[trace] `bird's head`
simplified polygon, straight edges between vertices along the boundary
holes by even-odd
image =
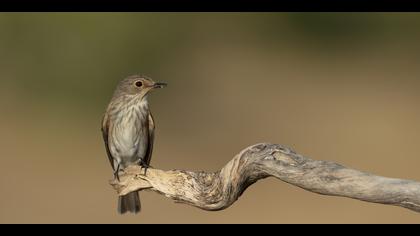
[[[125,95],[132,95],[138,97],[143,98],[151,91],[157,88],[162,88],[166,86],[167,85],[166,83],[158,82],[154,82],[152,79],[145,76],[137,75],[131,75],[133,76],[129,76],[121,81],[118,85],[116,92],[120,95],[124,94]]]

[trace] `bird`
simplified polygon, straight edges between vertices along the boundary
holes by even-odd
[[[145,170],[144,175],[150,166],[153,148],[155,124],[152,114],[149,108],[148,97],[149,93],[155,89],[167,86],[167,83],[155,82],[150,78],[142,75],[132,75],[123,79],[119,82],[107,107],[102,119],[102,127],[101,129],[107,155],[113,170],[114,178],[119,181],[119,172],[124,170],[127,166],[135,164],[142,166]],[[138,192],[132,192],[118,197],[118,206],[117,210],[119,214],[132,213],[139,213],[141,209],[140,197]]]

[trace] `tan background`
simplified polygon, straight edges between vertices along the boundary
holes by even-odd
[[[143,73],[159,81],[168,82],[170,86],[151,95],[150,101],[157,125],[155,147],[152,165],[162,169],[184,169],[214,171],[221,167],[246,146],[263,141],[284,144],[314,159],[332,160],[347,166],[386,176],[420,180],[418,148],[420,144],[420,43],[420,14],[358,14],[304,13],[282,14],[232,13],[131,13],[1,13],[0,18],[0,103],[2,110],[0,121],[0,190],[0,223],[316,223],[420,223],[420,215],[406,209],[314,194],[273,179],[265,179],[251,186],[233,206],[220,212],[207,212],[185,205],[177,204],[155,193],[141,193],[143,212],[135,216],[119,216],[116,212],[116,194],[108,184],[112,174],[105,152],[100,131],[101,118],[117,81],[132,73]]]

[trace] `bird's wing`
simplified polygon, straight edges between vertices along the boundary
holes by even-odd
[[[114,163],[114,159],[110,152],[108,142],[108,136],[110,125],[110,124],[107,113],[106,113],[103,118],[102,122],[102,126],[101,131],[102,129],[103,138],[105,145],[107,155],[111,165],[113,169],[114,170],[115,170]]]
[[[154,138],[154,132],[155,126],[152,114],[149,111],[148,120],[148,146],[147,151],[145,156],[145,160],[144,160],[147,165],[149,165],[151,160],[153,148]]]

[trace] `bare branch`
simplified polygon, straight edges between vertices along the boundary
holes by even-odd
[[[347,168],[334,162],[313,160],[298,154],[286,147],[276,144],[261,143],[249,147],[243,150],[238,154],[219,171],[212,173],[178,170],[163,171],[163,170],[148,168],[146,177],[143,170],[138,166],[131,166],[120,176],[120,182],[110,181],[120,196],[133,191],[142,190],[156,191],[177,202],[184,203],[206,210],[212,211],[225,209],[235,202],[245,190],[249,186],[259,180],[272,176],[281,180],[309,191],[321,194],[346,197],[364,201],[399,206],[415,211],[420,213],[420,182],[415,181],[383,177],[352,169]]]

